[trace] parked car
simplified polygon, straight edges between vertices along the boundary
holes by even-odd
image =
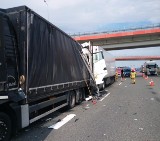
[[[131,69],[132,68],[126,67],[128,68],[123,68],[124,77],[130,77]]]

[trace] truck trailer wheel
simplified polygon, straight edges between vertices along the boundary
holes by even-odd
[[[105,79],[103,82],[99,87],[100,90],[104,90],[106,85],[105,83],[106,83]]]
[[[74,107],[76,102],[76,96],[74,91],[72,91],[69,93],[69,97],[68,108],[70,109]]]
[[[105,81],[103,81],[102,88],[103,91],[105,88]]]
[[[11,121],[8,115],[4,113],[0,112],[0,141],[9,141],[9,140],[11,136]]]
[[[82,91],[83,90],[79,89],[75,91],[76,93],[76,104],[81,104],[82,103],[83,95]]]

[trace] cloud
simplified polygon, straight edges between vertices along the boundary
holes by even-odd
[[[1,8],[6,8],[23,5],[27,5],[28,6],[36,12],[63,30],[68,33],[73,33],[82,32],[95,31],[100,29],[109,27],[112,23],[113,25],[132,23],[140,23],[144,22],[149,23],[160,23],[160,15],[159,17],[160,9],[160,1],[158,0],[133,0],[135,1],[127,0],[91,0],[93,1],[85,0],[46,0],[47,4],[42,0],[31,0],[33,1],[27,0],[15,0],[17,1],[10,0],[6,0],[1,4]]]

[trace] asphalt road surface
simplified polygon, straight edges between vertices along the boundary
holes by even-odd
[[[112,85],[108,87],[103,91],[101,92],[102,96],[97,102],[96,104],[89,101],[85,101],[80,105],[78,105],[74,108],[68,111],[64,110],[60,110],[42,119],[19,132],[11,141],[160,141],[160,77],[149,77],[147,81],[142,77],[136,77],[136,84],[131,84],[130,78],[126,78],[122,83],[120,79]],[[76,114],[73,118],[57,129],[53,129],[47,128],[57,123],[62,122],[65,117],[71,114]],[[155,86],[150,86],[149,81],[153,80]]]

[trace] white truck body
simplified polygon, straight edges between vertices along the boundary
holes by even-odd
[[[93,46],[93,71],[96,83],[99,88],[100,89],[104,89],[106,85],[108,85],[114,82],[115,78],[116,70],[115,62],[115,58],[109,53],[106,51],[101,47],[97,46]],[[83,48],[83,52],[86,56],[88,62],[89,60],[89,64],[91,67],[92,61],[91,57],[92,57],[91,53],[87,48]],[[83,44],[82,45],[83,47]]]
[[[158,75],[158,72],[157,74],[158,70],[158,66],[156,62],[154,61],[148,61],[144,63],[144,73],[147,75]]]
[[[111,54],[106,51],[101,47],[97,46],[93,46],[93,54],[94,52],[93,56],[94,70],[94,74],[96,82],[96,83],[98,86],[98,87],[103,89],[105,85],[107,85],[113,83],[113,80],[114,82],[116,72],[115,59]]]

